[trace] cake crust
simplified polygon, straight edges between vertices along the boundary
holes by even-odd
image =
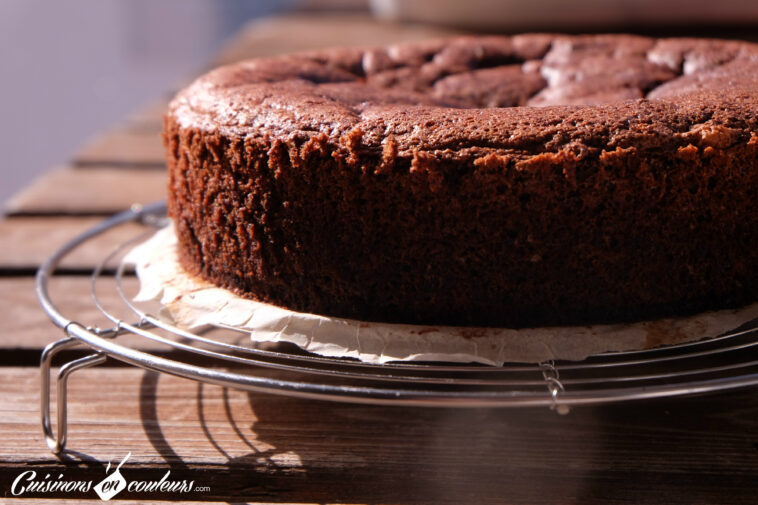
[[[169,172],[169,211],[177,230],[182,264],[187,270],[247,297],[304,312],[386,322],[516,327],[627,321],[741,305],[758,298],[758,47],[747,43],[692,39],[653,39],[629,36],[571,36],[525,35],[513,37],[465,37],[381,48],[343,49],[252,60],[221,68],[202,77],[173,99],[163,127]]]

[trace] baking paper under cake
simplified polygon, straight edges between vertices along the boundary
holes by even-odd
[[[518,329],[392,324],[352,320],[297,312],[243,298],[184,271],[177,259],[177,241],[173,226],[168,226],[130,252],[123,261],[134,265],[140,280],[140,290],[134,301],[159,300],[174,323],[183,328],[196,328],[209,325],[234,327],[249,332],[253,342],[291,342],[309,352],[329,357],[353,357],[365,362],[413,361],[473,362],[496,365],[506,362],[538,362],[553,359],[579,360],[602,352],[643,349],[718,336],[758,317],[758,303],[740,309],[709,312],[690,317],[663,319],[626,324]]]

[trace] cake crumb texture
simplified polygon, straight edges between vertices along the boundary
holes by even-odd
[[[176,226],[184,268],[244,296],[303,312],[385,322],[516,327],[627,321],[742,305],[758,298],[758,46],[739,42],[693,39],[655,39],[624,35],[561,36],[541,35],[463,37],[379,48],[339,49],[247,61],[213,70],[175,97],[163,125],[169,172],[169,212]]]

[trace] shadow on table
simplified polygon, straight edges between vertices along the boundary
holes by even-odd
[[[196,482],[211,485],[211,495],[192,498],[280,502],[443,503],[753,503],[758,484],[758,395],[752,390],[696,398],[661,400],[579,408],[562,417],[546,408],[514,409],[457,409],[366,406],[297,399],[254,393],[248,394],[249,416],[232,415],[226,391],[224,395],[226,417],[237,439],[216,440],[206,425],[203,412],[204,386],[198,383],[197,406],[205,434],[219,452],[227,456],[229,462],[216,468],[188,469],[167,442],[158,423],[155,403],[158,375],[147,371],[143,380],[141,416],[152,445],[180,474],[185,470]]]

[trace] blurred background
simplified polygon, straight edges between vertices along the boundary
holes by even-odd
[[[95,0],[0,0],[0,66],[2,73],[0,101],[3,120],[0,135],[4,155],[0,169],[0,202],[4,202],[35,176],[53,166],[63,164],[89,137],[117,122],[130,112],[149,101],[171,92],[178,82],[199,71],[224,41],[249,19],[286,9],[291,2],[267,0],[253,1],[221,0]]]
[[[95,134],[104,131],[141,106],[168,97],[190,77],[201,72],[227,39],[247,23],[296,10],[315,17],[337,12],[402,24],[405,39],[437,35],[437,31],[413,28],[424,24],[490,32],[543,31],[621,31],[681,35],[706,35],[730,38],[749,38],[752,32],[758,37],[758,1],[754,0],[527,0],[328,0],[69,0],[62,2],[47,0],[1,0],[0,5],[0,67],[2,71],[0,102],[3,120],[0,134],[3,156],[0,166],[0,205],[38,174],[66,163],[73,153]],[[370,35],[346,24],[345,30],[356,29],[356,43],[372,43]],[[407,35],[412,29],[418,30],[418,37]]]

